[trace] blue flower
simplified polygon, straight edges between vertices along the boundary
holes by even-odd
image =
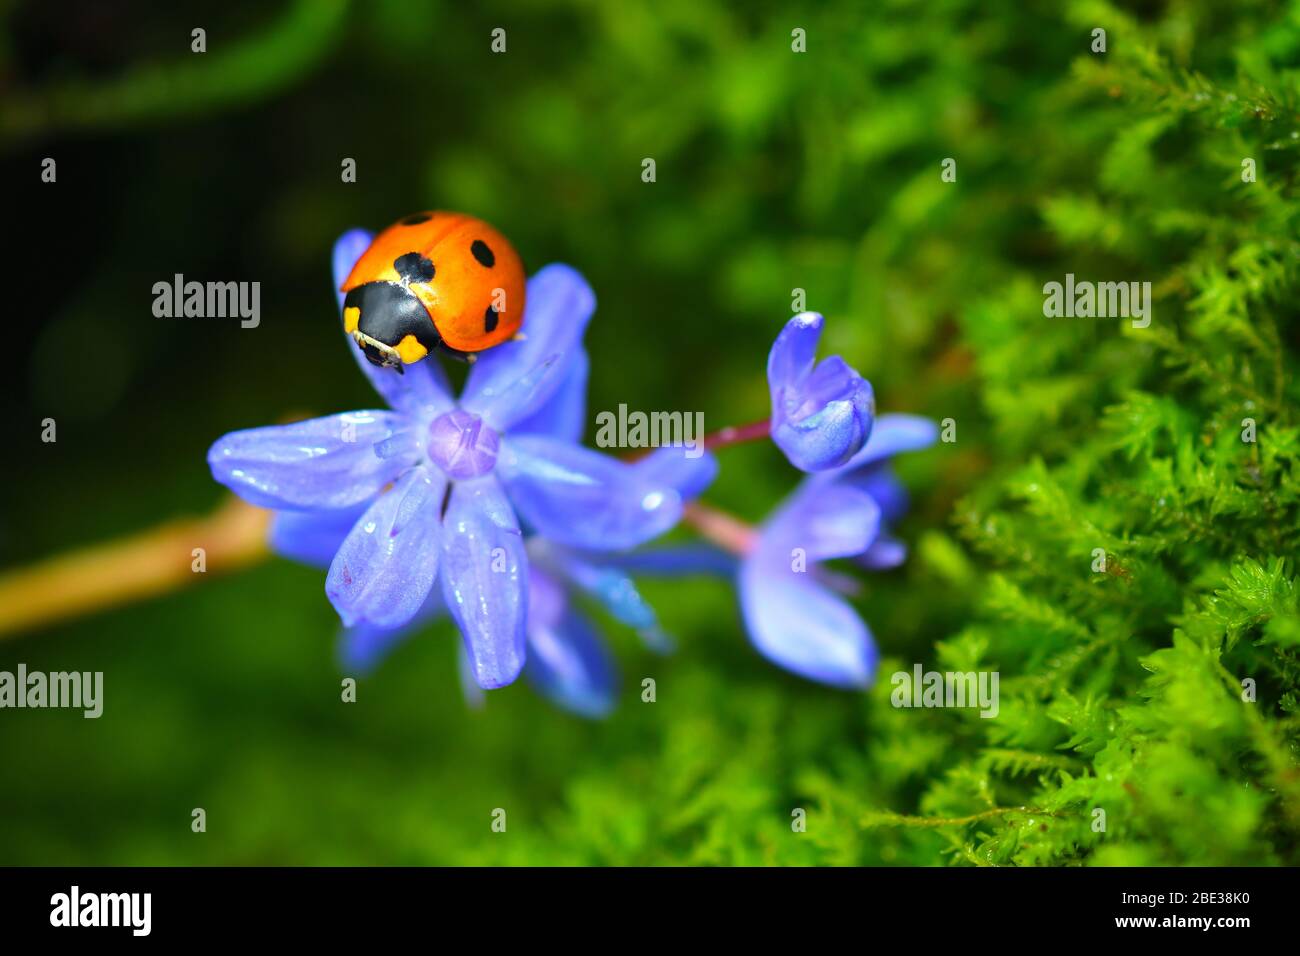
[[[325,591],[346,626],[393,632],[441,599],[460,628],[475,681],[484,688],[505,686],[517,677],[525,663],[529,576],[523,529],[564,546],[599,549],[631,548],[675,526],[683,508],[679,493],[654,475],[580,446],[588,362],[580,341],[595,304],[592,290],[574,269],[551,264],[529,279],[523,338],[490,349],[473,365],[457,402],[440,368],[432,359],[407,368],[404,375],[372,365],[353,349],[358,365],[390,407],[230,433],[214,443],[208,458],[214,477],[251,503],[280,511],[272,537],[280,551],[317,554],[327,538],[316,518],[322,511],[347,532],[330,560]],[[353,229],[335,243],[333,266],[336,289],[372,239],[371,233]]]
[[[568,547],[540,537],[529,538],[532,584],[527,630],[529,654],[524,676],[541,693],[561,707],[587,717],[601,717],[611,711],[617,698],[618,670],[593,624],[577,607],[573,598],[580,595],[593,599],[615,620],[634,629],[649,648],[663,653],[671,649],[671,641],[663,631],[652,607],[644,600],[623,562],[629,559],[621,552]],[[702,492],[717,474],[717,461],[708,453],[694,459],[685,457],[681,448],[662,448],[631,465],[644,479],[662,481],[687,501]]]
[[[906,507],[906,496],[887,463],[896,453],[928,447],[937,437],[937,428],[930,420],[910,415],[884,415],[877,421],[868,442],[840,467],[808,477],[765,523],[741,563],[737,582],[742,610],[751,640],[761,653],[785,669],[822,683],[844,688],[866,688],[872,683],[879,655],[870,631],[854,609],[827,584],[816,563],[835,558],[854,558],[868,567],[891,567],[902,561],[905,551],[888,533],[888,525],[899,518]]]
[[[819,363],[814,360],[824,321],[820,314],[807,312],[792,317],[778,336],[770,352],[767,371],[771,400],[771,437],[795,466],[806,472],[818,472],[845,464],[864,446],[871,432],[874,415],[874,397],[870,384],[838,356],[830,356]]]
[[[622,562],[656,561],[657,552],[637,552],[641,557],[561,545],[537,536],[528,539],[528,602],[524,675],[540,693],[565,709],[586,717],[604,717],[615,705],[618,683],[617,668],[591,621],[576,607],[573,598],[580,593],[596,600],[614,619],[635,629],[652,649],[664,651],[669,645],[653,610],[644,600]],[[311,564],[327,565],[356,520],[346,512],[278,512],[272,522],[270,541],[273,549],[285,556]],[[446,605],[435,588],[412,620],[394,629],[363,623],[342,631],[339,654],[350,672],[363,673],[372,669],[398,644],[424,626],[446,614]],[[712,481],[718,467],[711,454],[686,459],[681,449],[663,448],[629,466],[644,480],[661,480],[684,498],[694,497]],[[463,645],[460,652],[461,681],[468,701],[479,702],[482,693]]]
[[[613,708],[617,691],[617,673],[613,661],[589,622],[572,608],[562,583],[541,566],[545,559],[530,553],[527,571],[526,658],[523,673],[541,692],[564,708],[587,717],[602,717]],[[363,674],[372,670],[397,646],[418,631],[447,615],[447,606],[438,589],[432,589],[421,608],[411,620],[393,629],[365,623],[342,629],[339,644],[340,660],[349,673]],[[280,512],[272,522],[271,546],[284,556],[316,564],[327,563],[352,526],[333,512]],[[475,705],[481,702],[482,690],[464,642],[457,651],[461,681],[467,699]]]
[[[866,446],[845,465],[816,477],[862,489],[873,497],[881,511],[881,531],[870,547],[855,559],[862,566],[872,570],[886,570],[902,564],[907,554],[906,546],[892,535],[888,529],[906,513],[909,502],[907,491],[894,474],[891,463],[893,455],[926,448],[934,444],[938,436],[938,428],[932,420],[919,416],[903,414],[888,414],[880,416]]]

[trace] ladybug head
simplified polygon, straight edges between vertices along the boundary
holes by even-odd
[[[403,365],[418,362],[441,343],[441,339],[426,307],[409,287],[411,283],[428,283],[436,275],[433,262],[413,251],[398,257],[392,264],[399,277],[397,281],[384,280],[368,282],[355,287],[347,293],[344,303],[344,325],[370,362],[377,366],[395,368],[400,374]]]

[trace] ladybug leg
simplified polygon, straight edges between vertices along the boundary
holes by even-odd
[[[452,358],[470,365],[474,364],[477,360],[477,353],[464,352],[453,348],[440,339],[436,347],[442,353]]]
[[[382,368],[394,368],[398,374],[404,374],[403,364],[400,356],[395,349],[358,331],[353,331],[351,335],[367,359],[372,364]]]

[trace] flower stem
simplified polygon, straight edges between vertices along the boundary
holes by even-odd
[[[704,437],[703,444],[706,449],[715,450],[719,448],[751,441],[765,439],[770,435],[770,419],[764,419],[746,425],[725,427]]]
[[[20,630],[48,624],[138,600],[171,592],[203,577],[198,571],[221,573],[253,564],[267,557],[266,531],[269,513],[232,497],[206,518],[176,520],[118,540],[88,547],[0,575],[0,640]],[[202,548],[202,566],[194,550]]]
[[[693,527],[706,539],[731,553],[742,557],[748,553],[754,542],[757,533],[751,526],[731,514],[696,501],[685,505],[683,512],[683,522]]]

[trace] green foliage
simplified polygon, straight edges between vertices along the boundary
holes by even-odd
[[[975,623],[957,639],[980,640],[1002,673],[1003,714],[983,727],[917,802],[924,818],[868,815],[872,825],[932,825],[942,830],[956,859],[985,864],[1295,864],[1300,802],[1295,713],[1296,554],[1300,552],[1300,484],[1293,371],[1296,279],[1296,73],[1271,71],[1258,44],[1236,47],[1237,69],[1210,76],[1173,66],[1159,48],[1162,23],[1112,34],[1107,57],[1080,57],[1069,90],[1076,127],[1115,127],[1092,146],[1099,159],[1092,188],[1056,183],[1041,208],[1055,247],[1032,281],[1058,279],[1063,272],[1151,280],[1156,299],[1152,326],[1044,319],[1033,311],[1027,277],[1016,276],[961,316],[981,378],[990,429],[1039,455],[1026,468],[1005,460],[956,509],[962,536],[988,567]],[[1259,163],[1259,182],[1241,181],[1242,159]],[[1105,810],[1104,832],[1091,826],[1096,809]],[[1069,767],[1048,762],[1061,753],[1076,759]],[[1093,567],[1092,554],[1103,552],[1104,571]],[[1253,421],[1256,441],[1243,439]]]
[[[530,263],[564,258],[587,273],[602,302],[591,331],[592,407],[703,408],[711,426],[754,420],[765,412],[764,356],[798,286],[827,318],[827,344],[874,380],[881,408],[956,419],[958,441],[898,462],[914,504],[899,532],[912,549],[903,569],[866,579],[859,605],[884,655],[877,688],[847,695],[784,675],[747,646],[729,587],[716,581],[646,584],[680,649],[659,659],[606,619],[625,677],[622,707],[595,725],[557,713],[522,686],[491,693],[481,714],[460,703],[447,627],[419,636],[361,684],[357,705],[341,705],[319,572],[278,563],[162,600],[3,645],[0,663],[106,670],[106,713],[94,732],[53,712],[0,719],[0,755],[36,754],[0,791],[0,862],[1145,865],[1300,864],[1300,567],[1300,420],[1295,382],[1300,272],[1300,17],[1294,4],[1190,2],[1125,11],[1094,0],[995,7],[973,0],[874,3],[543,2],[511,11],[508,56],[487,60],[493,17],[449,4],[387,1],[353,6],[342,31],[311,34],[340,46],[303,91],[203,130],[221,147],[190,150],[181,169],[156,134],[125,141],[147,174],[122,180],[121,228],[73,311],[120,320],[129,262],[159,247],[151,202],[184,219],[197,181],[221,184],[230,154],[290,127],[306,140],[290,175],[270,159],[191,235],[169,235],[177,258],[149,260],[150,282],[183,261],[242,276],[243,260],[203,258],[246,248],[268,279],[259,345],[193,328],[133,343],[131,357],[158,385],[129,384],[122,406],[96,396],[107,360],[76,370],[87,391],[59,455],[11,497],[38,490],[46,507],[6,517],[9,537],[44,553],[213,500],[201,455],[212,436],[302,408],[331,412],[372,400],[334,340],[317,334],[329,309],[323,265],[334,232],[430,205],[469,209],[503,226]],[[1083,280],[1152,282],[1152,323],[1044,317],[1042,286],[1069,273]],[[927,670],[998,671],[1000,712],[893,707],[889,675],[921,663]],[[756,521],[797,478],[771,447],[727,449],[711,501]],[[111,463],[130,439],[115,422],[173,415],[173,429],[150,442],[148,477]],[[337,184],[338,155],[359,155],[360,188]],[[81,394],[71,387],[41,392],[40,411]],[[84,475],[94,473],[103,505],[86,513]],[[410,117],[410,90],[431,90],[429,113]],[[188,832],[193,806],[208,809],[209,833]],[[790,53],[792,27],[807,29],[808,54]],[[657,159],[658,182],[639,182],[642,157]],[[507,834],[488,829],[494,807],[509,812]],[[1092,28],[1108,30],[1107,53],[1090,52]],[[656,678],[657,702],[640,701],[642,678]],[[940,181],[943,158],[957,159],[957,182]]]

